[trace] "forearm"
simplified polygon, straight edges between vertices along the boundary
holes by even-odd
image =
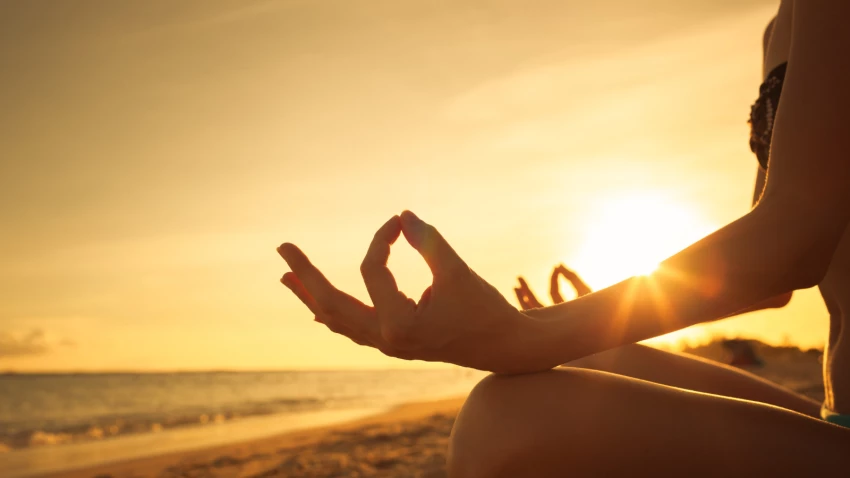
[[[791,292],[787,292],[763,301],[759,302],[756,304],[746,308],[723,318],[727,318],[761,310],[779,308],[786,306],[791,300],[793,293]]]
[[[636,277],[570,302],[534,311],[529,316],[548,319],[537,322],[545,339],[540,345],[556,362],[564,362],[619,346],[664,334],[699,323],[734,315],[753,305],[796,289],[814,285],[825,270],[820,264],[810,264],[808,250],[825,246],[817,241],[820,236],[807,229],[807,222],[816,220],[813,212],[778,203],[765,203],[741,218],[667,260],[650,276]]]
[[[762,310],[780,308],[785,307],[791,300],[793,293],[787,292],[762,301],[726,316],[720,319],[733,317]],[[563,312],[553,307],[542,307],[525,310],[524,313],[531,317],[548,320],[557,318]],[[586,293],[579,295],[582,296],[593,292],[588,289]]]

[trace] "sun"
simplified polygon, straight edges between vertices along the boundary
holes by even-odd
[[[595,289],[603,288],[632,276],[651,274],[660,262],[715,230],[690,205],[681,203],[659,194],[635,192],[605,199],[588,206],[589,220],[584,230],[582,244],[573,256],[577,258],[573,265],[581,276]]]

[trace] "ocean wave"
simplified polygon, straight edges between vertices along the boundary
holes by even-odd
[[[125,435],[158,433],[181,427],[210,427],[251,416],[297,414],[318,411],[381,407],[412,400],[466,393],[483,374],[463,369],[442,370],[214,372],[160,373],[56,374],[0,375],[0,453],[33,447],[52,447],[72,443],[114,439]]]
[[[242,418],[283,413],[298,413],[328,408],[328,401],[316,398],[281,398],[261,403],[251,403],[243,404],[226,409],[175,412],[167,414],[157,414],[98,417],[86,421],[63,426],[32,428],[13,427],[8,423],[0,423],[0,453],[31,447],[52,446],[65,444],[99,440],[125,435],[143,433],[155,433],[174,428],[192,426],[212,426]]]

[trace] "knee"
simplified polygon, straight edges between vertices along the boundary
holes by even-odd
[[[576,396],[583,395],[577,391],[588,384],[581,371],[561,369],[537,374],[510,376],[491,375],[483,380],[472,390],[456,420],[450,436],[448,455],[448,473],[450,478],[495,478],[505,476],[522,476],[534,461],[530,455],[536,452],[541,439],[545,439],[545,423],[550,412],[557,409],[560,420],[569,419],[563,415],[573,409],[571,402]],[[566,387],[573,390],[568,394],[554,393],[549,387],[554,382],[559,382],[558,388]]]
[[[510,448],[509,441],[499,431],[499,419],[504,407],[504,393],[510,386],[513,377],[490,375],[477,384],[472,390],[458,415],[451,432],[447,460],[448,474],[450,478],[490,478],[499,476],[503,467],[502,461],[506,459],[506,453]]]

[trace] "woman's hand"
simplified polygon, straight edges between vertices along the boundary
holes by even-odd
[[[569,271],[562,264],[555,267],[552,272],[550,276],[550,297],[555,305],[565,302],[562,295],[561,296],[559,279],[563,271]]]
[[[572,285],[576,292],[577,297],[581,297],[592,292],[592,289],[573,271],[560,264],[553,271],[551,276],[550,293],[555,304],[563,303],[564,301],[560,293],[558,282],[559,276],[563,276]]]
[[[528,310],[543,307],[531,290],[524,278],[520,276],[518,279],[520,286],[514,289],[519,303],[523,310]]]
[[[559,279],[562,276],[571,284],[576,291],[577,298],[589,294],[591,290],[576,273],[561,264],[554,268],[550,276],[550,295],[554,304],[559,304],[565,301],[560,291]],[[544,307],[539,301],[533,293],[524,278],[518,276],[519,287],[514,288],[518,301],[523,310],[527,311]]]
[[[295,245],[283,244],[278,250],[292,270],[280,280],[315,314],[316,319],[335,332],[347,336],[356,343],[373,347],[390,356],[411,360],[441,361],[499,373],[518,373],[545,370],[557,365],[557,361],[550,364],[536,353],[539,343],[546,335],[540,328],[542,321],[526,316],[510,305],[498,291],[474,273],[434,228],[406,210],[400,217],[394,216],[377,231],[361,266],[361,271],[374,307],[370,307],[334,287]],[[423,257],[434,275],[432,285],[426,289],[418,303],[399,292],[393,276],[387,265],[391,246],[402,232],[407,240]]]

